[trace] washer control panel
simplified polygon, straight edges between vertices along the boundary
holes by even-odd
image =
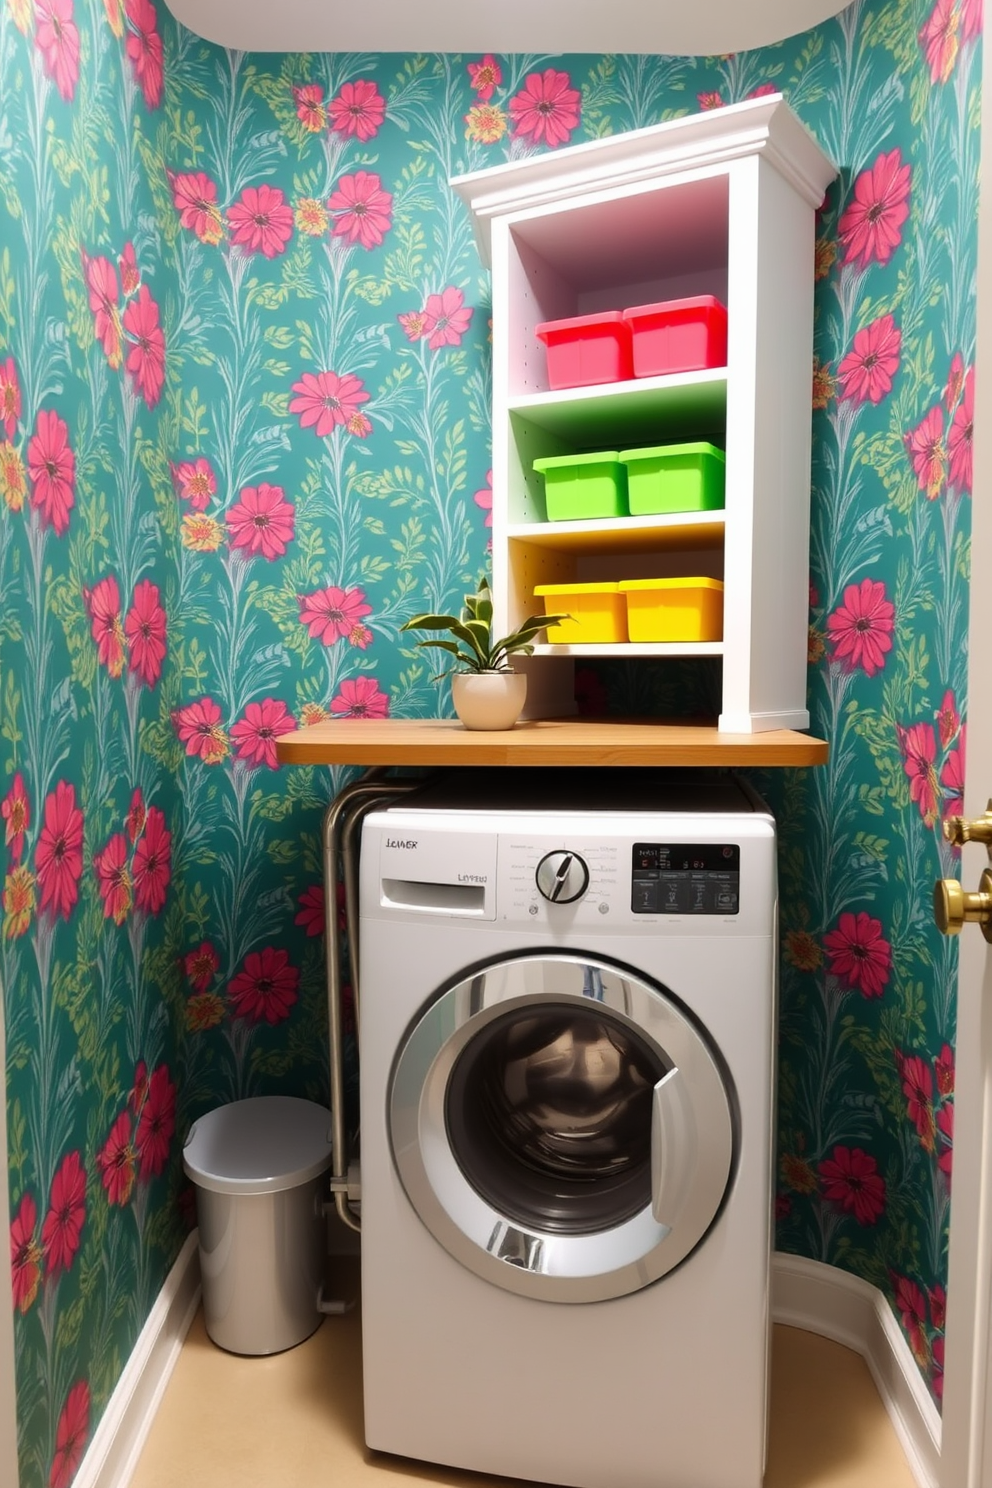
[[[711,915],[737,915],[740,903],[740,846],[731,844],[683,844],[635,843],[632,850],[631,909],[634,914]]]
[[[588,888],[590,877],[588,865],[577,852],[562,849],[545,854],[538,864],[535,876],[537,888],[543,897],[553,903],[571,903],[581,898]]]

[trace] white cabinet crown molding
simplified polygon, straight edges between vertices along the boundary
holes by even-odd
[[[507,214],[573,200],[598,189],[615,188],[659,179],[683,170],[718,167],[741,157],[764,157],[807,203],[817,208],[838,170],[779,93],[568,147],[452,178],[449,182],[471,211],[482,258],[489,265],[492,220]]]

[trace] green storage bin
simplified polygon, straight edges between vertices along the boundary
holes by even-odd
[[[725,453],[706,441],[621,451],[618,457],[627,472],[629,511],[631,515],[686,512],[723,508],[725,496]]]
[[[533,469],[543,477],[545,485],[547,520],[552,521],[617,517],[628,515],[626,469],[615,450],[544,458],[533,461]]]

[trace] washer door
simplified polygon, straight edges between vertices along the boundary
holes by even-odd
[[[664,991],[618,966],[591,957],[545,954],[501,959],[441,992],[410,1031],[395,1063],[387,1106],[394,1161],[408,1199],[435,1239],[466,1268],[508,1291],[547,1301],[588,1302],[621,1296],[651,1284],[678,1264],[702,1241],[720,1208],[730,1180],[735,1142],[733,1103],[724,1075],[699,1029]]]

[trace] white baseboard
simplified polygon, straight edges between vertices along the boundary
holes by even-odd
[[[188,1237],[155,1302],[80,1465],[72,1488],[127,1488],[185,1338],[199,1305],[201,1290],[197,1232]]]
[[[772,1313],[774,1322],[802,1328],[828,1338],[856,1351],[864,1358],[920,1488],[937,1488],[939,1477],[941,1426],[940,1414],[924,1382],[905,1337],[881,1291],[861,1279],[838,1268],[776,1251],[772,1262]]]

